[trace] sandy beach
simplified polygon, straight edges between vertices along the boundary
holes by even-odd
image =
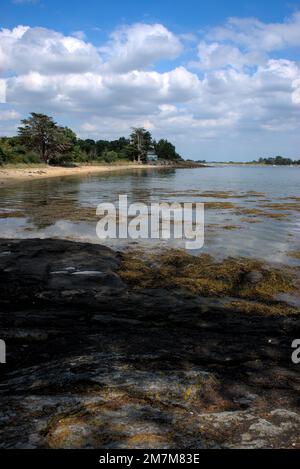
[[[134,169],[153,169],[159,167],[152,165],[143,165],[131,163],[133,164],[113,165],[84,165],[76,167],[58,167],[42,165],[38,166],[18,167],[0,167],[0,185],[1,187],[17,183],[17,182],[22,181],[55,177],[59,177],[77,175],[89,174]]]

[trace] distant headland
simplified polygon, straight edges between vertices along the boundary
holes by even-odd
[[[215,161],[197,160],[196,162],[200,164],[204,164],[211,165],[209,164],[228,165],[255,165],[278,166],[289,166],[300,165],[300,159],[293,159],[281,156],[277,156],[273,157],[262,157],[257,160],[247,162],[227,161]]]

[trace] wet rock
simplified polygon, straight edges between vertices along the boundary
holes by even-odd
[[[239,412],[227,412],[208,414],[200,414],[199,416],[202,422],[201,427],[202,431],[204,430],[209,438],[215,439],[222,448],[238,448],[242,449],[253,448],[276,448],[285,447],[289,448],[296,447],[300,447],[299,428],[300,418],[299,413],[297,413],[283,409],[276,409],[271,411],[265,412],[256,411],[252,412],[247,411]]]
[[[251,271],[253,272],[249,272],[246,276],[246,281],[252,284],[256,284],[263,280],[263,274],[261,272],[257,271]]]
[[[0,242],[0,254],[9,250],[10,255],[0,256],[0,293],[2,302],[23,302],[33,303],[39,300],[49,301],[53,303],[60,302],[62,294],[64,298],[62,302],[66,302],[66,296],[69,302],[81,302],[81,296],[85,297],[82,303],[93,303],[94,297],[103,295],[116,294],[118,290],[124,288],[124,284],[114,272],[119,265],[119,254],[103,246],[95,245],[89,245],[60,240],[44,240],[28,239],[21,242],[16,240],[4,241]],[[66,292],[73,292],[67,296]],[[86,297],[88,292],[89,300]]]
[[[171,292],[165,289],[136,290],[121,280],[118,273],[122,255],[102,246],[55,240],[1,240],[0,245],[0,316],[1,337],[7,342],[7,364],[1,366],[0,390],[1,404],[0,427],[0,448],[244,448],[299,447],[299,398],[300,382],[299,367],[291,362],[291,343],[300,333],[300,321],[297,315],[282,317],[266,317],[259,315],[243,315],[223,308],[221,299],[197,297],[180,290]]]

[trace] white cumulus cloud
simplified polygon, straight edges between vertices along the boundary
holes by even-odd
[[[58,32],[43,28],[32,28],[23,26],[19,26],[11,30],[5,29],[0,30],[0,71],[9,70],[18,74],[22,74],[31,71],[38,71],[44,74],[56,74],[82,72],[101,66],[101,61],[96,49],[93,45],[75,37],[69,36],[65,36]]]
[[[224,26],[214,28],[209,32],[208,37],[213,40],[222,41],[226,40],[243,46],[251,50],[260,50],[268,52],[275,50],[281,50],[288,47],[299,46],[300,42],[300,12],[296,12],[291,17],[280,23],[265,23],[255,18],[230,18]]]
[[[172,59],[178,56],[182,50],[181,40],[161,24],[145,24],[140,23],[130,26],[122,27],[111,34],[111,38],[108,44],[102,48],[103,53],[106,55],[110,68],[119,72],[124,72],[137,69],[142,69],[154,64],[158,61],[164,59]]]
[[[106,43],[97,46],[87,41],[83,33],[78,31],[70,35],[40,27],[18,26],[0,31],[0,102],[5,103],[5,109],[1,115],[0,134],[15,131],[17,120],[32,111],[49,113],[59,121],[74,128],[80,135],[95,138],[113,138],[129,133],[131,126],[142,125],[150,129],[154,136],[172,139],[184,156],[218,158],[214,153],[218,147],[224,158],[228,147],[235,148],[244,155],[252,155],[251,138],[260,143],[264,148],[284,153],[293,152],[292,146],[300,133],[300,70],[298,62],[285,54],[285,47],[300,46],[300,13],[281,23],[264,23],[256,19],[231,19],[222,26],[205,31],[195,44],[194,34],[187,47],[192,58],[187,65],[183,52],[186,39],[173,33],[161,24],[148,24],[140,23],[121,27],[111,33]],[[279,136],[283,147],[278,147]]]

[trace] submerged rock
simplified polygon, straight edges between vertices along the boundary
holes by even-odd
[[[256,284],[262,281],[263,279],[263,274],[261,272],[257,271],[251,271],[246,275],[246,279],[249,283]]]
[[[299,425],[300,421],[299,402],[300,379],[299,366],[291,362],[291,342],[300,335],[299,315],[271,317],[254,314],[244,314],[228,309],[219,298],[204,298],[184,290],[160,288],[135,289],[119,277],[122,255],[102,246],[57,240],[1,240],[0,245],[0,322],[1,338],[7,343],[7,365],[1,365],[0,391],[1,401],[0,432],[0,448],[245,448],[300,447]],[[260,281],[255,273],[249,281]]]

